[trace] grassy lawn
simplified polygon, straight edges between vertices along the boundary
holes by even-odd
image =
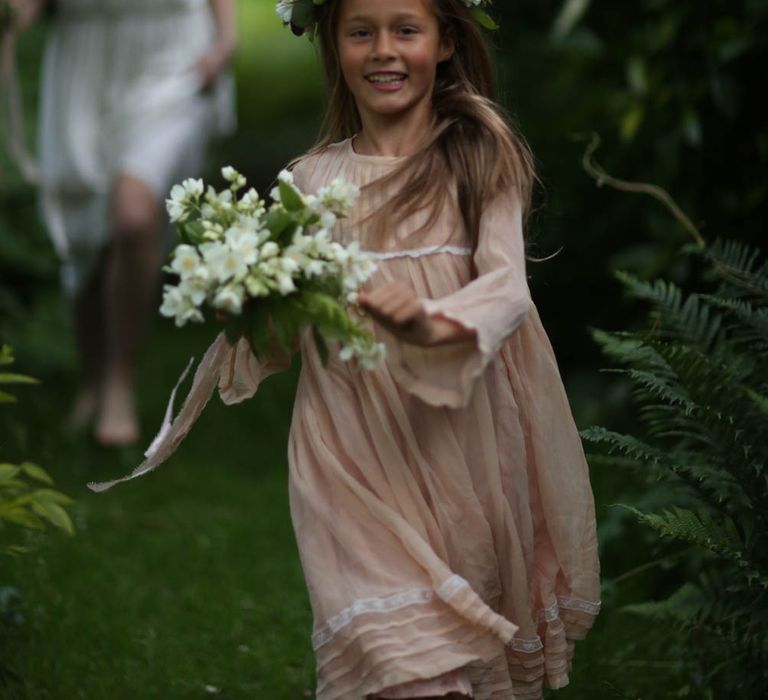
[[[77,533],[72,539],[57,534],[41,539],[34,554],[1,562],[0,583],[21,591],[23,623],[4,626],[0,646],[2,665],[24,681],[0,687],[0,698],[130,698],[303,698],[313,686],[313,659],[309,643],[311,617],[288,513],[285,450],[295,372],[267,381],[257,400],[227,409],[215,398],[175,458],[157,473],[97,496],[85,488],[86,481],[121,475],[140,461],[140,450],[111,451],[98,448],[87,439],[65,439],[57,428],[70,388],[44,386],[27,392],[38,419],[32,421],[41,432],[33,457],[52,471],[58,487],[78,500],[74,511]],[[198,356],[209,336],[203,331],[177,334],[165,325],[154,335],[143,366],[143,410],[148,436],[160,420],[164,398],[191,351]]]

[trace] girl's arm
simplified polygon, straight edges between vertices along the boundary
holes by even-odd
[[[201,76],[204,90],[211,89],[219,75],[223,71],[233,58],[237,45],[236,16],[235,0],[208,0],[216,23],[217,38],[215,43],[199,60],[196,67]]]
[[[359,305],[390,332],[405,342],[427,347],[467,341],[474,341],[477,337],[476,331],[465,327],[446,318],[428,316],[423,304],[410,287],[398,281],[391,281],[380,286],[368,294],[361,292],[358,298]]]

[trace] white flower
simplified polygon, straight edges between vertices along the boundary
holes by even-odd
[[[202,312],[196,307],[190,298],[183,293],[183,290],[178,287],[170,285],[166,285],[164,289],[163,302],[159,312],[164,316],[170,318],[174,318],[177,327],[182,327],[189,321],[194,321],[201,322],[204,320]]]
[[[337,213],[342,213],[352,207],[359,195],[360,190],[356,185],[347,182],[341,178],[337,178],[331,182],[328,186],[320,189],[317,194],[318,197],[326,208]]]
[[[276,7],[276,13],[284,24],[290,24],[293,10],[293,0],[279,0]]]
[[[276,276],[277,290],[284,296],[285,296],[297,290],[293,278],[289,274],[280,273]]]
[[[322,261],[316,260],[310,260],[304,267],[304,272],[308,278],[323,276],[326,268],[326,264]]]
[[[187,278],[194,275],[205,274],[207,271],[201,265],[202,261],[198,252],[194,246],[186,245],[179,245],[174,252],[171,268],[183,279]]]
[[[265,260],[279,255],[280,251],[278,244],[273,241],[266,241],[261,248],[261,258]]]
[[[190,198],[201,197],[204,191],[204,184],[202,179],[187,178],[182,183],[182,187],[187,193]]]
[[[245,265],[250,265],[256,263],[259,257],[259,237],[255,232],[235,227],[228,229],[225,235],[225,241],[231,250],[241,257]]]
[[[287,273],[290,274],[296,273],[300,271],[300,266],[296,260],[286,256],[280,257],[280,265],[282,270]]]
[[[232,314],[238,315],[242,312],[242,308],[245,297],[245,292],[242,285],[232,284],[221,288],[216,294],[213,301],[214,308],[224,310]]]
[[[202,277],[193,277],[182,280],[178,287],[183,296],[190,300],[193,305],[198,307],[201,306],[208,296],[208,280]]]
[[[268,295],[270,291],[264,280],[256,275],[251,275],[245,279],[245,285],[248,292],[251,297],[263,297]]]
[[[246,178],[231,166],[226,166],[221,170],[223,178],[232,184],[235,189],[240,189],[246,185]]]
[[[172,223],[180,222],[186,217],[187,209],[185,198],[186,193],[180,185],[174,185],[170,194],[170,198],[166,200],[166,209]]]
[[[261,199],[256,189],[250,188],[242,197],[238,203],[238,211],[244,213],[249,216],[259,219],[264,215],[265,211],[264,203]]]
[[[384,359],[386,354],[385,346],[381,343],[369,342],[359,338],[354,338],[350,343],[342,347],[339,354],[341,360],[347,362],[354,358],[362,368],[369,370],[375,369]]]
[[[334,212],[330,211],[326,211],[321,215],[320,222],[320,226],[322,229],[329,230],[333,228],[337,222],[337,216]]]
[[[201,251],[205,262],[209,269],[211,275],[221,283],[225,283],[234,278],[237,280],[244,278],[248,271],[247,265],[243,259],[237,252],[232,250],[229,246],[219,242],[205,243],[201,247]]]
[[[189,216],[191,208],[196,205],[199,198],[203,193],[204,189],[203,181],[189,178],[183,181],[181,185],[174,185],[170,193],[170,198],[166,200],[166,208],[172,223],[184,221]]]

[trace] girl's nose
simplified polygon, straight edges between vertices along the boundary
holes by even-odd
[[[388,32],[380,32],[377,35],[373,44],[373,58],[380,60],[385,60],[394,57],[394,46],[392,38]]]

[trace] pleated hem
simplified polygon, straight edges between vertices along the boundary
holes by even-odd
[[[315,637],[323,643],[316,647],[318,685],[316,700],[359,700],[405,683],[427,680],[476,663],[490,660],[498,656],[514,636],[517,626],[492,611],[462,578],[454,575],[429,595],[423,595],[414,602],[400,606],[383,605],[377,610],[365,604],[358,614],[346,613],[329,636]]]

